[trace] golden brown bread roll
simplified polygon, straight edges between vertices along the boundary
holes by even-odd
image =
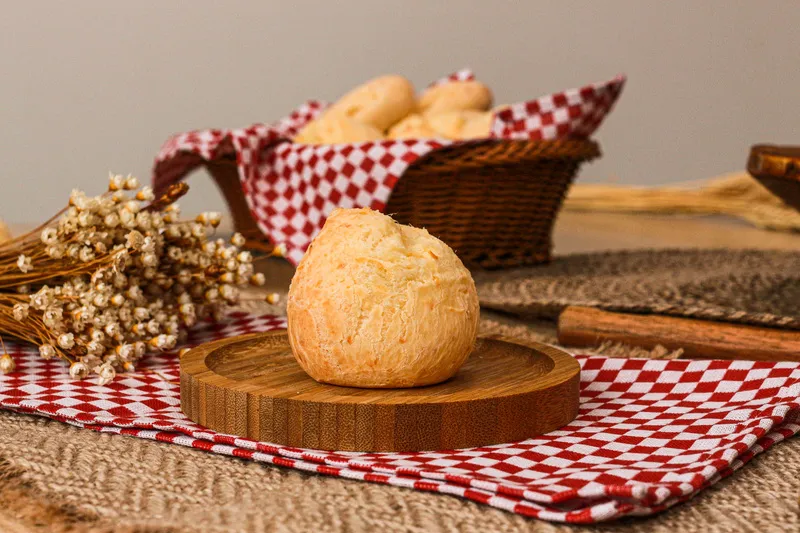
[[[303,144],[323,144],[317,132],[319,118],[306,124],[298,133],[294,138],[292,142]]]
[[[387,75],[372,80],[352,90],[343,96],[329,108],[328,114],[340,114],[360,122],[371,125],[383,132],[414,110],[415,102],[414,88],[410,81],[401,76],[393,75]]]
[[[416,106],[420,113],[427,115],[439,114],[452,111],[469,110],[484,111],[489,109],[492,103],[492,93],[488,87],[476,81],[456,81],[428,88],[421,96]]]
[[[429,126],[442,136],[450,139],[459,140],[477,139],[489,137],[492,121],[494,116],[492,112],[468,111],[453,111],[445,113],[427,116],[427,122]]]
[[[411,114],[393,126],[388,132],[387,137],[391,139],[403,139],[412,138],[416,139],[440,137],[442,136],[429,125],[425,117],[418,114]]]
[[[380,140],[385,138],[381,131],[370,125],[362,123],[342,115],[327,113],[318,119],[307,124],[294,139],[294,143],[321,144],[353,143]]]
[[[471,276],[450,247],[424,230],[398,224],[387,216],[363,207],[359,209],[338,209],[333,212],[299,264],[291,284],[287,301],[288,333],[293,352],[300,366],[315,380],[338,385],[374,388],[423,386],[444,381],[456,373],[475,345],[479,311],[477,293]]]

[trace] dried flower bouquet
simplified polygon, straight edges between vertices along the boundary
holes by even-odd
[[[228,242],[207,237],[221,222],[218,213],[204,213],[191,220],[181,220],[176,200],[188,191],[188,186],[179,182],[157,199],[149,187],[140,188],[137,178],[111,175],[107,193],[92,198],[77,190],[70,195],[69,206],[32,232],[0,245],[0,333],[36,344],[43,359],[60,358],[69,364],[70,375],[78,379],[94,373],[100,385],[110,382],[119,371],[131,371],[148,350],[170,350],[185,338],[185,329],[206,316],[218,317],[226,305],[237,302],[241,285],[264,285],[264,275],[254,272],[252,254],[240,250],[246,240],[238,233]],[[4,348],[0,361],[2,372],[14,371],[15,364]]]

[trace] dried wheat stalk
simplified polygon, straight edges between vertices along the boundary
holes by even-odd
[[[730,175],[705,182],[702,187],[679,186],[651,188],[625,186],[582,184],[574,186],[570,191],[564,206],[566,210],[647,213],[723,214],[742,218],[761,228],[783,231],[800,231],[800,213],[785,204],[750,176],[744,173]]]
[[[164,195],[156,199],[149,187],[140,188],[136,178],[111,175],[107,193],[89,198],[81,191],[73,191],[67,207],[37,229],[0,245],[0,333],[36,344],[43,359],[58,357],[69,363],[73,378],[95,374],[100,385],[110,382],[119,371],[130,371],[148,350],[169,350],[186,337],[185,329],[206,316],[219,317],[225,306],[238,301],[240,285],[264,285],[264,275],[254,272],[251,253],[239,250],[246,240],[237,233],[228,243],[221,239],[209,240],[206,235],[220,224],[220,214],[204,213],[191,220],[181,220],[176,200],[189,190],[183,183],[173,185]],[[8,373],[16,367],[12,358],[3,348],[0,370]]]

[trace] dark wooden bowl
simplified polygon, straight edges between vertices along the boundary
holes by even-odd
[[[800,146],[763,145],[754,145],[751,149],[747,165],[748,172],[774,194],[780,198],[788,205],[800,211]]]

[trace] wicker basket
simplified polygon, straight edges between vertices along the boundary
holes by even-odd
[[[524,141],[500,140],[468,145],[458,145],[434,151],[421,158],[409,167],[394,189],[386,209],[399,222],[425,228],[451,246],[468,266],[490,268],[511,267],[544,263],[550,261],[552,228],[565,194],[581,163],[599,157],[599,145],[589,140]],[[236,229],[249,236],[259,234],[243,195],[234,162],[230,159],[209,163],[208,168],[229,205]]]

